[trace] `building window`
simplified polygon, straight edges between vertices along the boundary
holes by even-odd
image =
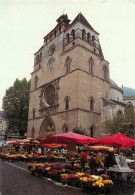
[[[52,69],[54,65],[54,61],[55,61],[53,57],[49,59],[48,64],[50,69]]]
[[[38,54],[36,57],[36,63],[37,65],[40,61],[40,56]]]
[[[104,80],[108,80],[108,70],[106,64],[103,68],[103,76]]]
[[[48,53],[50,56],[53,55],[54,51],[55,52],[56,47],[53,43],[49,48]]]
[[[59,26],[59,31],[61,34],[61,26]]]
[[[42,60],[42,51],[40,54],[40,63]]]
[[[34,126],[31,131],[31,138],[34,138],[35,131]]]
[[[93,34],[92,38],[92,42],[96,41],[95,40],[95,36]]]
[[[63,128],[63,133],[67,133],[68,132],[68,128],[66,124],[64,124],[62,130]]]
[[[71,69],[71,61],[70,57],[67,57],[66,60],[66,70],[67,68],[66,72],[69,73],[70,73]]]
[[[87,33],[87,41],[90,42],[90,33]]]
[[[71,33],[74,41],[75,38],[75,30],[73,29]]]
[[[50,34],[50,41],[52,38],[52,34]]]
[[[37,88],[38,79],[37,74],[34,79],[34,89],[38,89]]]
[[[90,130],[90,136],[93,137],[93,127],[91,127]]]
[[[32,113],[33,115],[33,119],[35,119],[35,115],[36,111],[33,107]]]
[[[86,32],[83,28],[82,33],[82,39],[85,39],[85,36]]]
[[[66,99],[65,110],[69,110],[69,99],[68,98]]]
[[[90,110],[93,111],[94,109],[94,99],[92,98],[90,98]]]
[[[66,96],[64,100],[65,104],[65,110],[69,110],[69,100],[70,100],[69,96]]]
[[[54,32],[54,36],[56,37],[56,29]]]
[[[89,62],[89,73],[92,74],[93,74],[93,69],[94,61],[92,57],[90,57]]]
[[[67,40],[67,44],[68,43],[70,42],[69,38],[69,34],[68,32],[66,36]]]

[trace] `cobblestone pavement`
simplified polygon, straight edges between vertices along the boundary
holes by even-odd
[[[40,178],[36,176],[32,176],[27,169],[27,163],[23,162],[19,162],[13,163],[5,162],[0,160],[0,195],[70,195],[68,194],[73,195],[77,194],[78,195],[87,195],[87,193],[83,192],[80,190],[72,188],[62,186],[57,183],[51,182],[45,179]],[[106,195],[133,195],[135,191],[135,187],[134,185],[120,184],[114,184],[113,191]],[[89,195],[92,193],[88,193]]]

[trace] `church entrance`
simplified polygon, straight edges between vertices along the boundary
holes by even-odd
[[[52,119],[53,118],[47,117],[48,118],[44,119],[42,123],[40,128],[40,132],[39,136],[44,138],[50,136],[57,134],[56,133],[55,129],[55,125]]]

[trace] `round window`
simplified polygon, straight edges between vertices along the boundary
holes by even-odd
[[[49,105],[47,106],[51,106],[54,102],[55,100],[55,89],[53,85],[50,85],[50,87],[49,85],[45,91],[44,96],[45,102]]]
[[[49,67],[52,68],[53,68],[53,62],[50,62]]]
[[[51,68],[52,70],[54,62],[54,58],[52,57],[51,57],[48,62],[49,68]]]

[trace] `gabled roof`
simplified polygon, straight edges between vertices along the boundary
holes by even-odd
[[[79,13],[76,18],[75,18],[71,24],[71,25],[77,22],[79,22],[83,24],[93,31],[97,34],[99,35],[100,34],[93,29],[93,28],[82,14],[83,13]]]

